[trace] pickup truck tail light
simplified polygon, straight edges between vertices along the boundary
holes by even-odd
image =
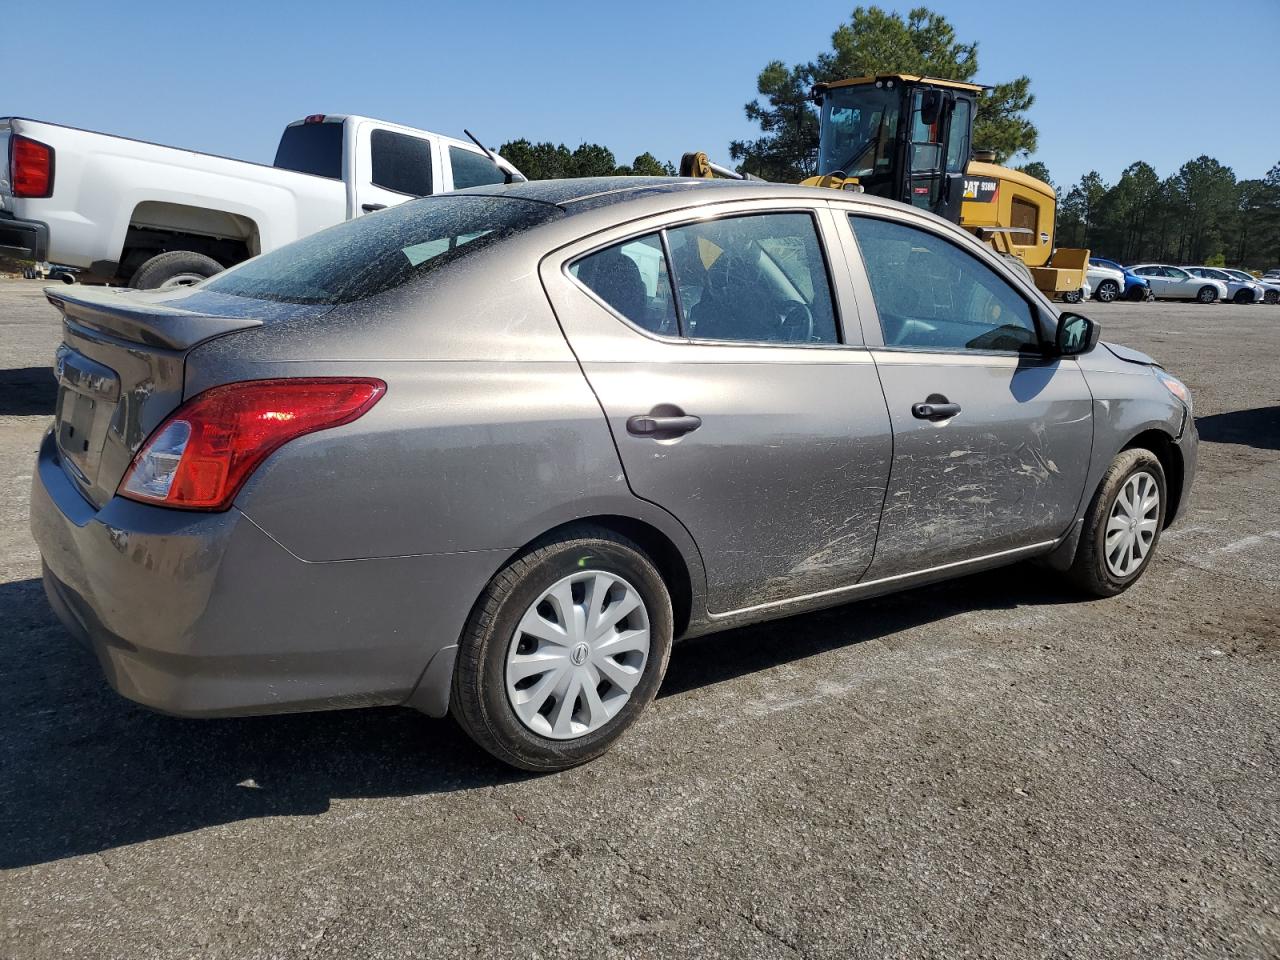
[[[52,147],[20,135],[14,135],[10,140],[10,153],[9,162],[13,196],[20,198],[46,198],[52,195],[54,179],[54,163],[55,153]]]
[[[120,483],[117,494],[140,502],[190,510],[221,511],[228,509],[245,481],[270,454],[286,443],[304,435],[350,423],[371,409],[386,391],[385,381],[368,378],[292,378],[231,383],[206,390],[183,404],[156,429],[140,449]]]

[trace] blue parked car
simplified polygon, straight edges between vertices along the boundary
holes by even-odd
[[[1119,270],[1123,273],[1125,281],[1123,295],[1127,299],[1135,301],[1153,300],[1148,281],[1131,270],[1114,261],[1103,258],[1091,257],[1089,262],[1093,265]]]

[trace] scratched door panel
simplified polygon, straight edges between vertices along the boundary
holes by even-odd
[[[904,351],[876,351],[876,357],[895,435],[894,459],[875,558],[866,578],[879,578],[1051,540],[1066,532],[1082,494],[1092,443],[1091,396],[1075,361]],[[960,413],[942,422],[916,418],[911,408],[935,393],[960,406]]]

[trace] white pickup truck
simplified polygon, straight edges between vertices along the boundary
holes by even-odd
[[[147,289],[194,283],[225,268],[336,223],[423,195],[523,178],[512,165],[468,142],[359,116],[313,115],[285,127],[273,165],[269,166],[21,118],[0,118],[0,255],[78,267],[80,279],[126,284]]]

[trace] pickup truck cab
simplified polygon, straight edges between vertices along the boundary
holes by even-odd
[[[271,166],[21,118],[0,118],[0,254],[38,261],[52,261],[77,268],[80,278],[149,289],[191,284],[230,266],[337,223],[421,196],[468,187],[524,179],[512,165],[464,140],[359,116],[313,115],[286,126]]]

